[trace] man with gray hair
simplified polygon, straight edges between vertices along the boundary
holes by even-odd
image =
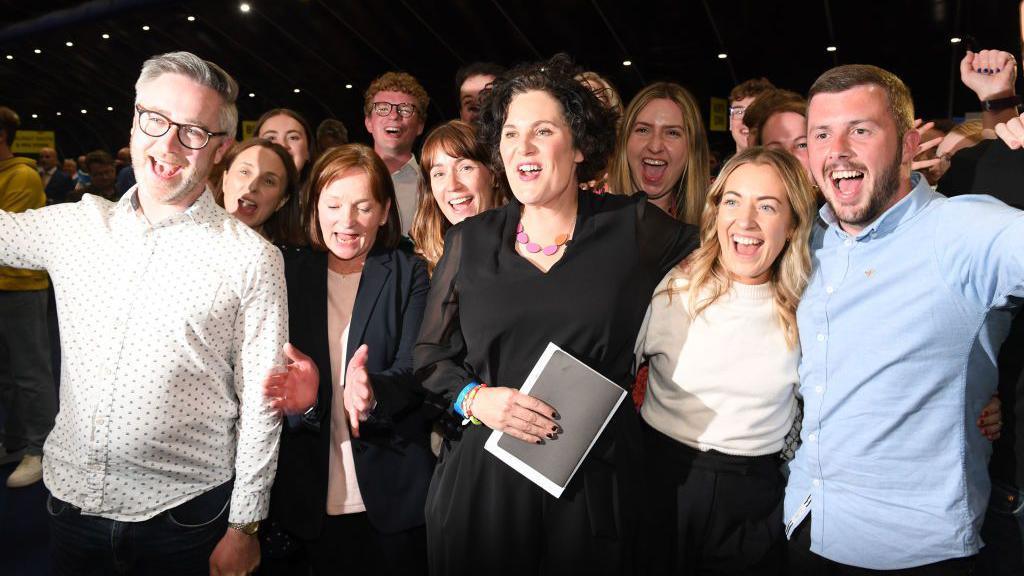
[[[0,265],[49,270],[53,278],[59,312],[63,360],[60,412],[44,449],[44,482],[51,493],[47,505],[51,520],[51,557],[56,574],[246,574],[254,570],[259,562],[258,521],[265,517],[277,462],[280,417],[263,392],[287,339],[287,303],[281,255],[277,249],[216,205],[205,183],[211,168],[231,146],[237,123],[237,83],[218,66],[184,51],[147,59],[136,85],[135,113],[131,133],[132,161],[138,183],[116,203],[88,194],[81,201],[20,214],[0,212]]]

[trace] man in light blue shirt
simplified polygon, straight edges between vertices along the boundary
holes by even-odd
[[[800,390],[805,402],[801,446],[793,463],[785,500],[785,518],[793,574],[857,573],[858,568],[885,570],[916,568],[914,574],[968,574],[982,543],[978,535],[988,499],[987,459],[992,448],[973,422],[997,387],[996,358],[1016,305],[1024,295],[1024,213],[986,196],[966,196],[949,199],[931,191],[926,180],[909,168],[921,136],[912,129],[914,114],[909,90],[895,75],[873,66],[853,65],[834,68],[817,79],[808,96],[809,167],[829,203],[820,212],[825,225],[816,230],[811,247],[814,270],[798,310],[802,354]]]

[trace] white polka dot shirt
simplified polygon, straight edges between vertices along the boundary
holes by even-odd
[[[281,363],[281,349],[287,338],[287,301],[281,254],[277,249],[215,204],[208,189],[188,210],[152,225],[140,214],[134,187],[116,204],[88,194],[82,201],[14,214],[0,211],[0,265],[48,270],[53,280],[60,323],[62,360],[60,411],[44,449],[45,486],[57,497],[81,508],[83,513],[123,521],[145,520],[234,478],[229,520],[246,523],[266,517],[279,447],[280,418],[265,402],[261,383],[274,365]]]

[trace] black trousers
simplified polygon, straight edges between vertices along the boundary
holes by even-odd
[[[298,540],[292,553],[282,558],[262,557],[259,572],[260,576],[287,576],[359,574],[370,574],[386,576],[414,576],[427,575],[426,534],[423,526],[392,534],[381,533],[371,525],[365,512],[325,517],[320,537],[314,540]]]
[[[771,576],[782,572],[785,549],[782,515],[782,504],[785,483],[780,471],[780,461],[776,454],[755,457],[733,456],[714,451],[702,452],[680,443],[644,423],[644,453],[647,478],[644,531],[641,541],[642,574],[715,574]]]
[[[876,570],[850,566],[829,560],[810,551],[810,532],[811,518],[809,514],[792,534],[787,551],[787,575],[792,576],[868,576],[875,575],[910,576],[969,576],[975,574],[975,557],[957,558],[917,567],[893,570]]]

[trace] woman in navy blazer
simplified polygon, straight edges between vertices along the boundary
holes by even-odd
[[[305,214],[311,232],[312,248],[284,249],[292,345],[312,357],[320,373],[317,401],[307,413],[288,417],[282,434],[278,469],[271,500],[270,520],[263,527],[263,573],[303,573],[307,564],[318,574],[366,567],[376,573],[426,574],[424,501],[435,461],[428,442],[434,412],[412,374],[412,353],[423,314],[429,281],[424,261],[398,246],[401,237],[392,181],[383,161],[367,146],[353,144],[332,149],[315,163],[309,182]]]

